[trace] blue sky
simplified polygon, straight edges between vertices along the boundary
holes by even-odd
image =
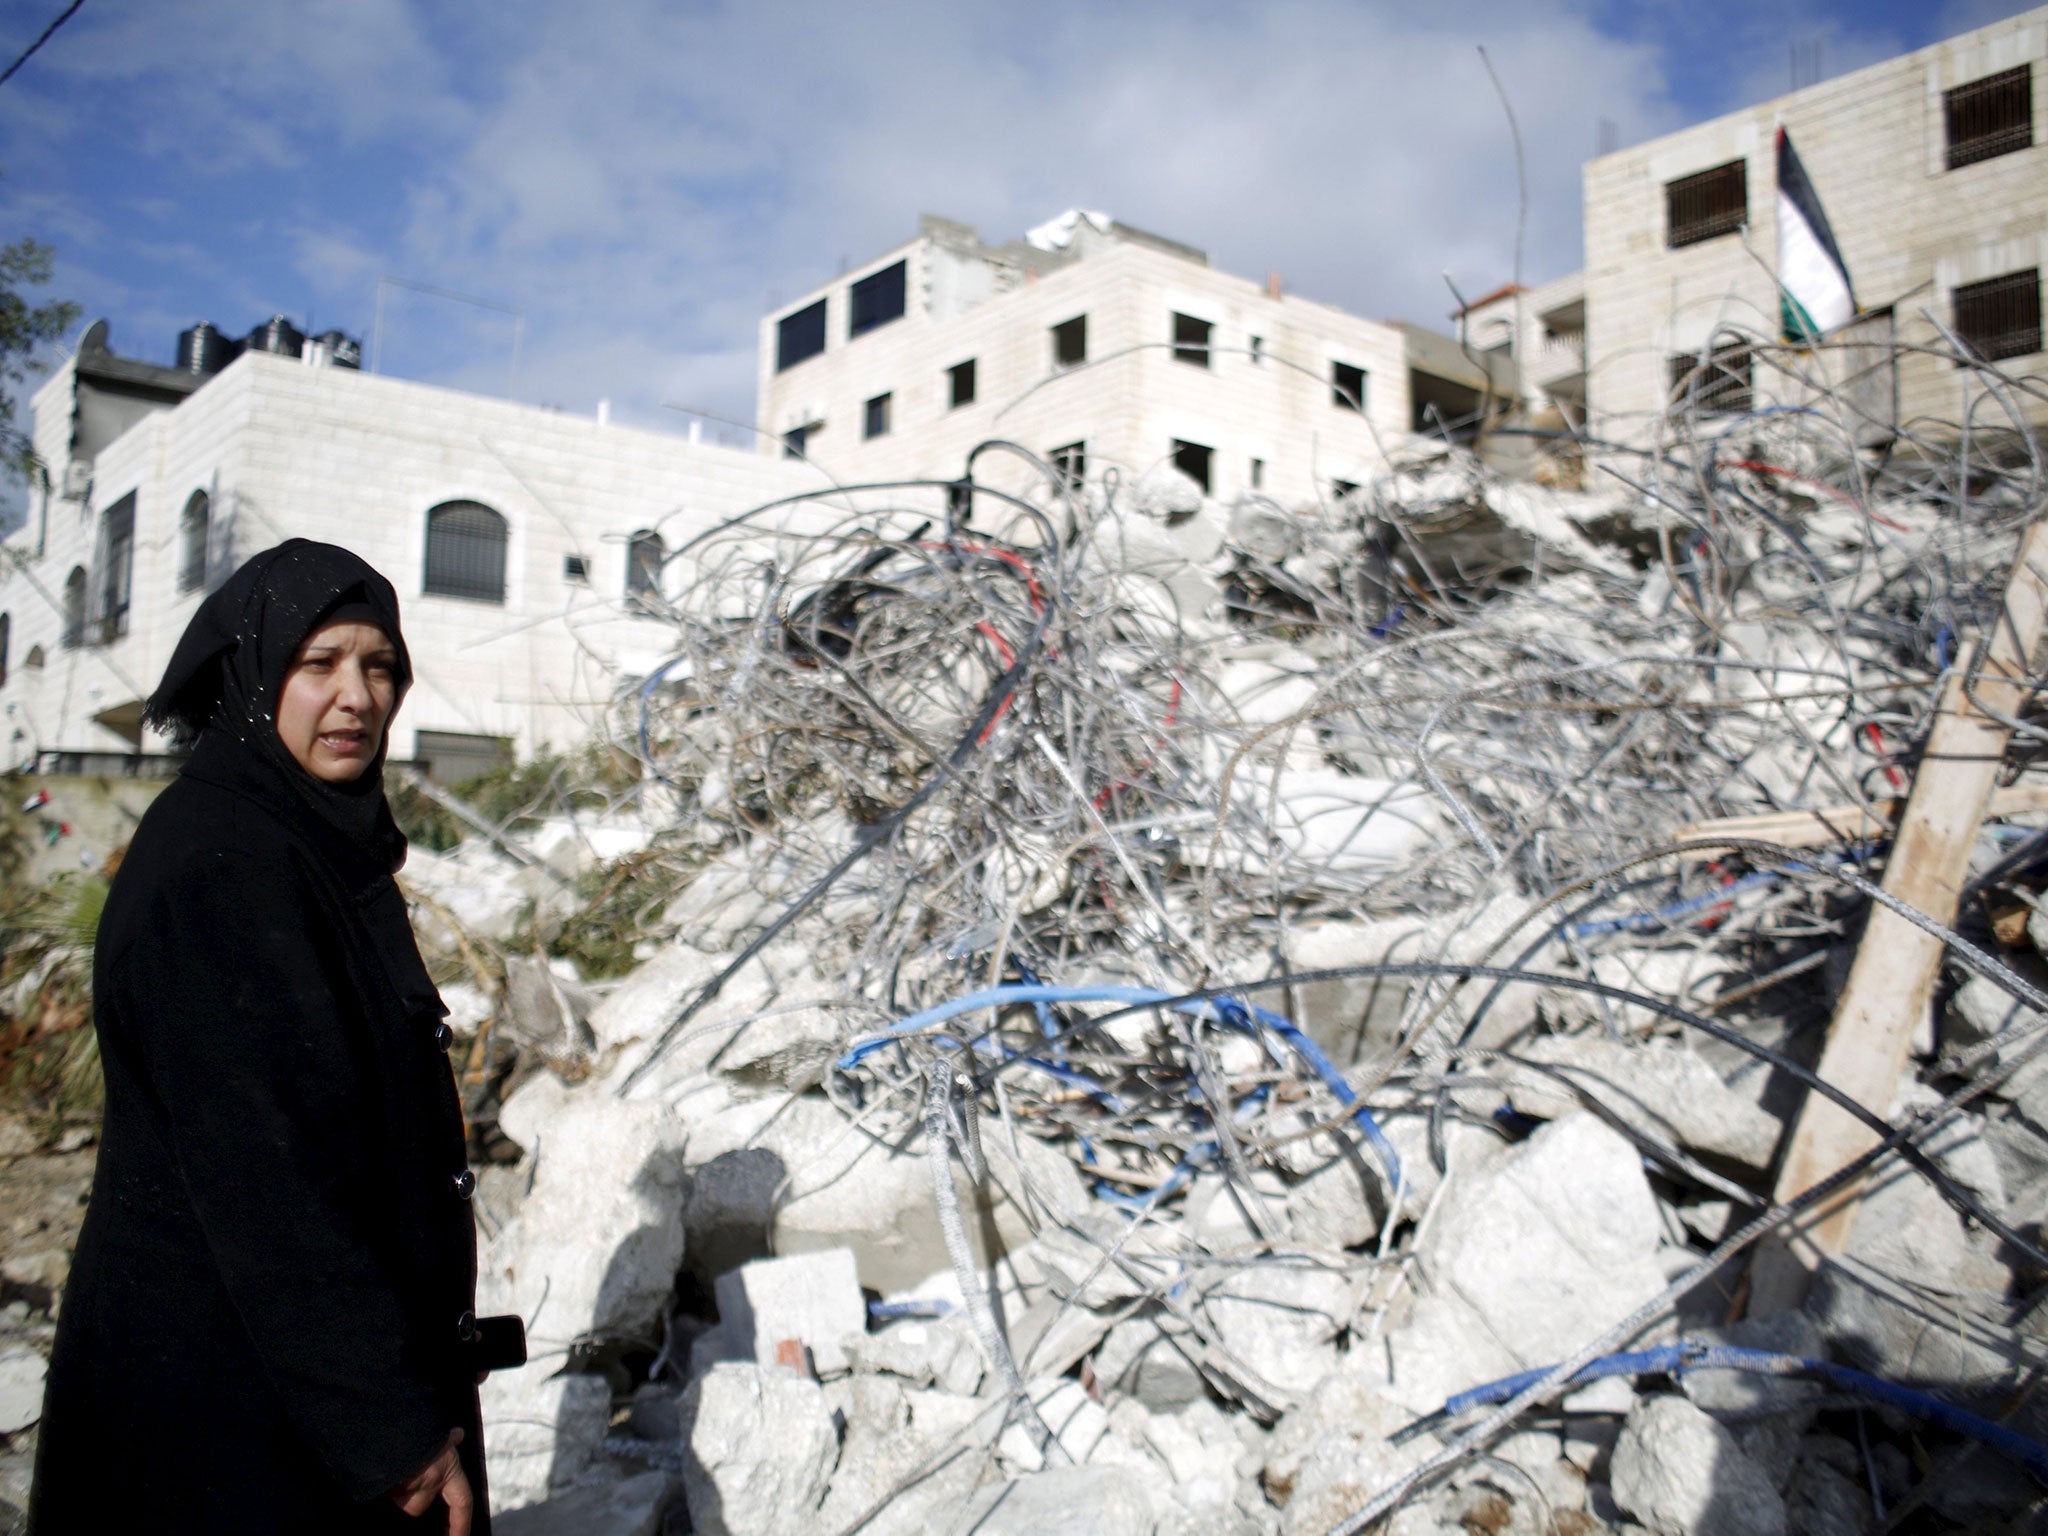
[[[516,0],[91,0],[0,93],[0,232],[58,248],[57,294],[109,318],[117,351],[170,362],[178,329],[205,318],[236,335],[273,313],[370,337],[381,273],[475,295],[525,311],[523,357],[514,381],[506,316],[388,288],[381,345],[384,371],[589,412],[601,396],[628,422],[678,426],[667,401],[750,417],[757,321],[764,310],[911,236],[922,210],[968,219],[997,240],[1078,204],[1207,248],[1217,264],[1373,315],[1444,324],[1447,271],[1469,296],[1508,278],[1517,198],[1511,142],[1475,46],[1485,44],[1513,101],[1527,144],[1531,198],[1525,276],[1540,280],[1578,265],[1578,171],[1605,119],[1625,145],[1784,91],[1792,42],[1819,43],[1823,75],[1838,74],[2025,8],[1992,0],[1857,5],[1801,0],[1381,4],[1311,0],[990,6],[910,0],[865,4]],[[61,0],[0,0],[0,54],[10,59],[63,7]]]

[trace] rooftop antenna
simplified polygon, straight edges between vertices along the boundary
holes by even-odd
[[[387,284],[429,296],[467,304],[511,316],[514,323],[506,392],[508,399],[515,394],[522,347],[525,317],[522,309],[387,274],[378,277],[368,373],[376,374],[379,370],[385,291]]]

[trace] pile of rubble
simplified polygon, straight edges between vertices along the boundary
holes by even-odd
[[[506,1532],[1451,1532],[2020,1530],[2048,1478],[2041,1216],[2048,1205],[2048,796],[2030,771],[2045,730],[2030,700],[1998,713],[2004,783],[1964,829],[1960,905],[1931,921],[1950,958],[1893,1101],[1858,1106],[1871,1133],[1852,1223],[1794,1305],[1753,1306],[1751,1256],[1824,1192],[1785,1187],[1785,1167],[1863,931],[1916,796],[1944,687],[1983,702],[2024,534],[2048,501],[2026,436],[1864,450],[1824,406],[1793,415],[1675,418],[1654,453],[1605,452],[1606,490],[1508,484],[1446,445],[1325,506],[1213,502],[1170,469],[1081,489],[1036,460],[963,483],[836,492],[726,523],[673,554],[662,584],[676,643],[664,665],[622,687],[610,748],[640,765],[616,816],[545,809],[407,865],[417,931],[452,1011],[479,1159],[480,1309],[524,1317],[534,1357],[483,1387],[493,1499]]]
[[[676,652],[623,694],[620,740],[645,763],[639,968],[612,984],[520,959],[481,1009],[555,1067],[515,1081],[496,1122],[515,1156],[482,1183],[485,1304],[527,1317],[535,1361],[485,1388],[493,1475],[507,1531],[558,1529],[1117,1531],[1518,1530],[1853,1531],[1906,1507],[1933,1523],[2016,1519],[2039,1495],[2010,1451],[1973,1450],[1972,1428],[2036,1439],[2048,1072],[2034,1064],[2043,815],[2025,771],[2041,728],[2015,718],[2007,786],[1975,843],[1956,968],[1896,1103],[1869,1108],[1915,1138],[1862,1188],[1853,1233],[1796,1309],[1745,1318],[1749,1248],[1774,1225],[1774,1184],[1949,666],[1998,614],[2020,532],[2041,505],[2033,463],[1837,454],[1810,417],[1669,445],[1599,495],[1500,483],[1450,449],[1323,508],[1214,504],[1168,473],[1082,497],[1053,476],[1026,498],[957,485],[764,509],[680,550],[668,572]],[[1600,1361],[1472,1441],[1480,1412],[1597,1344]],[[474,876],[417,871],[452,903]],[[527,872],[528,899],[568,906]]]

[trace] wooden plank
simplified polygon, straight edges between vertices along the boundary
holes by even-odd
[[[1916,781],[1886,865],[1883,889],[1943,925],[1953,924],[1969,861],[2011,733],[1983,711],[2018,714],[2048,614],[2048,524],[2035,523],[2022,542],[1973,701],[1962,688],[1972,655],[1967,648],[1945,680]],[[1829,1030],[1818,1075],[1876,1113],[1887,1114],[1939,973],[1944,943],[1888,909],[1874,906]],[[1846,1246],[1855,1221],[1859,1188],[1853,1183],[1765,1243],[1752,1267],[1749,1312],[1762,1316],[1799,1305],[1814,1267]],[[1809,1094],[1798,1121],[1775,1190],[1780,1203],[1801,1194],[1876,1144],[1877,1134],[1828,1100]]]
[[[1705,840],[1722,837],[1766,842],[1796,849],[1891,835],[1906,801],[1889,797],[1871,802],[1868,808],[1845,804],[1720,819],[1683,826],[1673,834],[1673,841]],[[2048,783],[2025,782],[1993,790],[1985,811],[1985,819],[2048,811]],[[1711,849],[1698,849],[1679,854],[1680,862],[1699,862],[1721,856]]]

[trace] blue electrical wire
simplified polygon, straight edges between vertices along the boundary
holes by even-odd
[[[1319,1046],[1293,1022],[1277,1014],[1221,996],[1202,1001],[1175,1000],[1174,995],[1150,988],[1123,986],[1052,986],[1035,982],[987,988],[929,1007],[854,1045],[837,1060],[837,1069],[846,1072],[877,1050],[966,1013],[1020,1004],[1112,1002],[1135,1006],[1165,1004],[1186,1015],[1216,1017],[1224,1023],[1254,1033],[1260,1023],[1281,1037],[1323,1081],[1340,1103],[1352,1112],[1350,1116],[1379,1158],[1392,1190],[1403,1185],[1400,1156],[1367,1108]]]
[[[1759,1374],[1817,1379],[1848,1393],[1870,1399],[1979,1442],[2014,1460],[2042,1483],[2048,1484],[2048,1446],[1933,1396],[1845,1366],[1799,1356],[1694,1340],[1638,1351],[1611,1354],[1591,1361],[1572,1376],[1569,1385],[1578,1386],[1611,1377],[1655,1373],[1677,1375],[1689,1370],[1730,1369]],[[1391,1438],[1399,1444],[1477,1407],[1506,1402],[1546,1377],[1554,1366],[1519,1373],[1454,1394],[1439,1410],[1404,1427]]]

